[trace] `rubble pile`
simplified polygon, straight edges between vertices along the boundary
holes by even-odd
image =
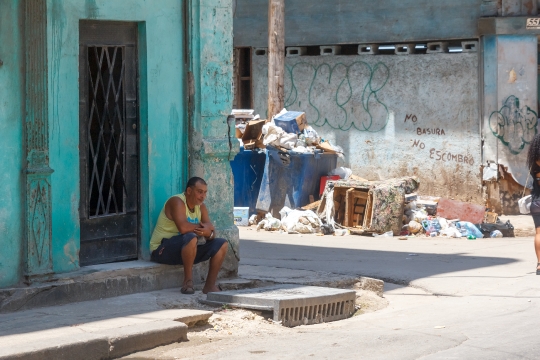
[[[444,236],[457,238],[464,237],[471,239],[487,237],[495,238],[502,237],[514,237],[512,224],[508,221],[505,223],[501,222],[496,213],[486,212],[483,206],[441,198],[424,196],[418,196],[412,193],[407,199],[404,209],[403,220],[403,225],[400,236]],[[449,217],[448,214],[454,215]]]

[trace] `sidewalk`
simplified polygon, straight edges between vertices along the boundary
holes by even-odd
[[[213,312],[196,301],[202,294],[196,297],[180,294],[179,289],[170,289],[147,293],[143,293],[111,298],[29,310],[0,315],[0,359],[104,359],[120,357],[138,351],[176,342],[187,340],[188,326],[201,322],[206,322]]]
[[[200,303],[207,296],[200,292],[202,285],[197,285],[195,295],[182,295],[179,288],[168,289],[54,306],[37,308],[4,314],[0,314],[0,360],[9,359],[110,359],[168,344],[188,340],[189,326],[205,324],[216,309]],[[378,280],[348,275],[341,275],[318,271],[286,269],[266,266],[243,265],[239,270],[240,278],[230,279],[223,279],[219,281],[224,290],[228,290],[282,283],[336,287],[354,287],[372,291],[382,295],[383,282]]]

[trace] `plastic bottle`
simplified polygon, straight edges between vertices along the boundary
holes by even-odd
[[[468,235],[467,238],[467,239],[472,240],[476,240],[476,236],[472,235]]]
[[[495,230],[491,232],[490,235],[491,238],[502,238],[503,236],[502,232],[498,230]]]

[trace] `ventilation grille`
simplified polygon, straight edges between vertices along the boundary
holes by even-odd
[[[351,300],[344,301],[340,301],[306,306],[289,307],[280,309],[278,321],[282,322],[283,326],[292,327],[302,325],[314,324],[345,319],[353,315],[355,308],[355,301]]]

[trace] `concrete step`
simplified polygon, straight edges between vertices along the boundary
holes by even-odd
[[[10,288],[0,289],[0,313],[4,313],[40,307],[52,306],[77,302],[94,300],[171,288],[180,287],[183,279],[183,267],[157,264],[152,262],[140,260],[98,265],[83,267],[78,271],[62,274],[58,274],[52,277],[30,285]],[[196,285],[201,284],[206,273],[203,263],[194,266],[194,281]]]
[[[198,302],[203,295],[182,295],[178,288],[148,293],[144,293],[99,300],[35,309],[0,315],[0,360],[9,359],[109,359],[171,343],[186,340],[189,326],[207,322],[214,312],[200,309],[174,308],[200,306]]]
[[[52,359],[59,360],[86,359],[90,360],[99,359],[112,359],[127,355],[134,352],[146,350],[159,346],[187,340],[188,325],[180,322],[169,320],[161,320],[146,323],[105,330],[105,331],[87,333],[71,334],[49,339],[28,342],[21,346],[10,346],[0,348],[0,360],[16,359],[27,360],[35,360]]]

